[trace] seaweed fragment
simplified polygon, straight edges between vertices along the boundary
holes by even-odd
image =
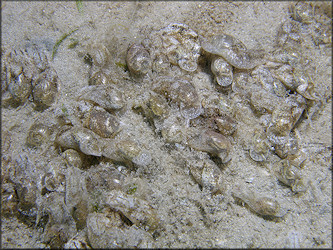
[[[82,13],[83,9],[83,1],[81,0],[76,0],[76,5],[79,13]]]
[[[52,60],[54,59],[54,55],[55,56],[60,45],[65,39],[73,33],[78,30],[78,29],[79,28],[75,29],[72,31],[63,35],[55,44],[52,51]]]

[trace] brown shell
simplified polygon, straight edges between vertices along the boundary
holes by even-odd
[[[127,66],[132,74],[136,76],[144,75],[147,74],[150,69],[152,64],[149,52],[140,44],[132,44],[129,48],[127,52],[126,59]]]
[[[95,107],[90,110],[85,126],[94,132],[102,137],[106,138],[110,138],[115,136],[115,135],[119,130],[119,123],[116,117],[117,116],[112,115],[103,109]]]

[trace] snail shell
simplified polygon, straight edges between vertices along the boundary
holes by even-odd
[[[191,110],[192,107],[195,110],[200,110],[201,106],[199,101],[199,97],[194,86],[188,81],[184,79],[180,79],[171,77],[160,77],[153,88],[153,91],[159,94],[164,95],[167,99],[177,103],[180,108],[186,112],[186,110]],[[195,117],[194,118],[201,114],[199,112],[193,112]]]
[[[233,196],[243,201],[255,212],[261,215],[267,216],[282,217],[286,214],[286,209],[279,204],[281,203],[272,198],[264,196],[258,193],[252,192],[248,190],[241,190],[237,186],[233,191]]]
[[[291,12],[291,17],[296,21],[307,24],[311,23],[314,17],[314,9],[311,3],[301,2],[297,2],[296,4],[292,4],[290,8]]]
[[[98,107],[93,107],[89,112],[88,117],[85,123],[85,126],[94,132],[102,137],[107,138],[114,137],[115,135],[119,130],[119,123],[116,117],[112,115],[106,111],[102,108]]]
[[[40,75],[36,80],[34,83],[33,92],[33,98],[35,103],[39,106],[44,106],[48,107],[52,105],[55,100],[57,96],[58,92],[59,79],[55,71],[49,69],[40,74]]]
[[[197,70],[198,64],[197,62],[200,55],[200,46],[198,43],[198,34],[186,25],[181,23],[172,23],[159,31],[164,49],[163,51],[167,56],[170,63],[174,65],[178,65],[182,70],[189,72],[193,72]]]
[[[120,91],[114,87],[107,85],[95,85],[93,86],[88,86],[82,89],[82,90],[78,98],[80,100],[85,100],[90,102],[96,105],[96,104],[107,110],[121,109],[124,105],[123,97]]]
[[[304,185],[300,171],[300,169],[292,164],[291,164],[289,160],[285,159],[280,161],[274,166],[274,173],[278,179],[280,181],[285,184],[291,188],[293,192],[304,192],[306,189],[305,185]]]
[[[106,200],[106,205],[110,206],[113,209],[120,212],[125,215],[128,219],[138,226],[146,230],[155,230],[159,225],[159,220],[158,222],[156,211],[152,208],[148,202],[142,199],[128,195],[123,192],[119,190],[113,190],[108,193]]]
[[[207,152],[216,155],[221,159],[224,164],[230,160],[231,160],[230,154],[231,150],[231,144],[228,138],[221,134],[213,131],[211,130],[207,130],[194,137],[190,138],[188,142],[190,146],[197,150]]]
[[[149,52],[145,49],[143,45],[139,44],[132,44],[128,49],[126,57],[126,62],[129,69],[132,74],[136,76],[141,76],[147,74],[151,68],[152,63],[151,60]]]
[[[72,149],[69,149],[63,152],[63,156],[65,160],[68,165],[73,167],[82,168],[83,164],[82,159],[80,155],[76,150]]]
[[[91,55],[93,65],[100,67],[104,66],[108,61],[111,55],[109,51],[106,47],[105,45],[101,44],[93,44],[88,47],[89,52],[90,57]]]
[[[212,61],[211,66],[211,70],[215,76],[215,79],[217,83],[221,86],[225,87],[231,85],[233,80],[233,70],[231,65],[225,60],[221,57],[215,57]]]
[[[39,146],[45,141],[48,139],[52,132],[51,128],[41,123],[35,123],[30,127],[26,141],[29,146]]]
[[[21,72],[18,76],[11,80],[9,84],[8,89],[12,96],[14,100],[20,103],[24,103],[30,95],[32,90],[31,79],[29,79],[22,73]]]
[[[248,51],[246,47],[242,42],[235,38],[229,35],[225,34],[221,34],[212,37],[209,39],[203,39],[201,45],[204,51],[212,54],[221,56],[229,63],[236,68],[243,69],[252,69],[257,65],[257,61],[254,59],[252,54]]]
[[[227,115],[222,115],[215,119],[215,123],[216,123],[220,132],[224,135],[231,135],[235,132],[237,128],[237,124],[235,120],[229,116]]]
[[[89,79],[89,85],[104,85],[109,84],[110,80],[107,74],[105,73],[101,70],[98,71],[93,73]]]
[[[79,150],[83,153],[87,155],[100,156],[102,155],[102,149],[100,143],[100,137],[89,129],[85,128],[67,126],[63,126],[57,136],[56,141],[61,147],[69,149],[69,148]]]
[[[206,161],[207,162],[203,162],[198,166],[192,164],[190,165],[189,166],[190,171],[196,182],[198,182],[203,188],[207,189],[213,194],[222,189],[222,173],[220,169],[212,162]]]

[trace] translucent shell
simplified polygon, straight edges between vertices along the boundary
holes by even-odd
[[[160,77],[157,81],[153,88],[153,91],[159,94],[163,95],[169,100],[173,102],[177,103],[183,116],[188,119],[193,119],[199,116],[201,112],[201,103],[199,102],[199,98],[195,88],[189,81],[182,79],[175,78],[169,77]]]
[[[295,45],[300,43],[301,42],[300,29],[300,23],[296,22],[292,20],[288,20],[281,24],[280,28],[277,35],[277,44],[281,46],[283,46],[287,43],[294,43]]]
[[[154,115],[158,117],[165,117],[169,112],[169,108],[167,103],[163,97],[155,96],[156,95],[152,96],[151,97],[149,100],[149,105]]]
[[[131,159],[132,159],[140,154],[141,150],[141,149],[138,144],[133,141],[128,140],[124,140],[124,141],[119,142],[116,144],[117,148],[121,154],[123,154],[126,158]]]
[[[45,188],[49,191],[53,191],[64,192],[65,190],[65,175],[58,171],[55,171],[55,173],[47,173],[44,177],[44,182]]]
[[[297,153],[299,149],[298,140],[294,133],[291,133],[285,136],[280,136],[273,134],[269,134],[268,138],[272,144],[273,144],[275,149],[275,153],[281,158],[283,159],[289,156],[289,155],[293,155]]]
[[[233,80],[233,71],[232,66],[228,63],[221,57],[216,57],[212,60],[211,65],[211,70],[215,76],[215,79],[217,83],[221,86],[225,87],[231,85],[231,84]]]
[[[248,190],[244,191],[243,190],[239,190],[239,188],[236,188],[233,192],[233,196],[237,198],[242,200],[244,202],[255,212],[261,215],[268,216],[282,217],[287,213],[286,209],[282,207],[278,201],[272,198],[263,196],[262,195]]]
[[[254,58],[243,43],[237,39],[229,35],[225,34],[221,34],[212,37],[209,39],[204,39],[201,44],[203,50],[212,54],[221,56],[230,64],[236,68],[243,69],[250,69],[254,68],[257,64],[256,60]]]
[[[300,169],[292,164],[291,164],[289,160],[285,159],[280,161],[276,164],[275,165],[273,169],[274,173],[279,180],[280,181],[285,184],[291,188],[293,192],[303,192],[306,190],[306,186],[304,185],[300,171]]]
[[[288,135],[293,126],[293,121],[291,113],[291,109],[290,107],[286,105],[282,105],[277,107],[273,110],[271,124],[272,122],[272,125],[269,130],[277,135]]]
[[[125,215],[131,222],[140,227],[148,231],[151,231],[157,229],[159,225],[159,221],[157,217],[156,211],[150,206],[148,202],[142,199],[129,195],[128,195],[123,192],[119,190],[113,190],[107,194],[105,203],[113,209]]]
[[[152,69],[156,72],[160,73],[164,73],[169,69],[170,65],[169,60],[166,55],[162,54],[157,54],[152,64]]]
[[[127,159],[129,159],[135,164],[139,166],[145,166],[151,163],[151,154],[145,150],[136,143],[129,141],[124,140],[124,141],[117,142],[116,146],[118,149],[120,154]]]
[[[73,249],[77,248],[82,249],[92,249],[87,241],[86,236],[81,233],[76,235],[67,242],[63,247],[66,249]]]
[[[311,3],[303,2],[297,2],[296,4],[292,4],[290,8],[291,12],[291,17],[296,21],[303,23],[308,24],[312,22],[314,18],[314,8]]]
[[[132,74],[136,76],[144,75],[148,73],[151,68],[152,64],[152,63],[149,52],[145,49],[145,47],[140,44],[132,44],[128,49],[126,57],[126,60],[127,66]]]
[[[274,94],[264,90],[259,90],[257,91],[253,91],[251,94],[250,100],[252,109],[258,113],[262,115],[263,114],[269,113],[271,114],[278,104],[279,105],[282,101],[275,95]]]
[[[233,76],[232,90],[237,93],[244,94],[245,94],[248,92],[249,84],[250,86],[253,82],[253,80],[252,78],[249,74],[242,72],[237,72],[239,73],[235,73]]]
[[[2,182],[2,191],[2,195],[1,210],[1,214],[4,215],[8,215],[12,216],[17,213],[17,206],[18,200],[17,193],[15,189],[15,185],[12,183],[6,183]]]
[[[303,96],[305,98],[311,100],[318,100],[318,96],[316,94],[315,90],[315,86],[312,80],[301,70],[294,70],[294,74],[293,75],[295,80],[296,92]]]
[[[33,98],[35,103],[40,106],[44,106],[48,107],[51,106],[56,99],[58,92],[59,83],[59,79],[55,71],[54,71],[50,69],[45,71],[38,77],[34,83],[33,92]]]
[[[36,210],[36,200],[38,197],[39,193],[38,189],[36,185],[33,181],[25,180],[23,180],[23,181],[17,184],[15,188],[18,198],[19,203],[18,204],[17,209],[21,214],[31,216],[35,216],[37,211]]]
[[[131,162],[137,165],[138,166],[145,166],[151,163],[151,155],[136,142],[132,140],[127,139],[119,140],[112,139],[108,139],[108,140],[103,141],[103,156],[115,161],[127,162]]]
[[[95,213],[90,213],[87,217],[87,232],[89,241],[92,247],[96,248],[119,247],[116,241],[117,237],[116,231],[118,230],[122,233],[125,233],[120,229],[117,228],[123,225],[120,215],[116,212],[104,213],[99,213],[93,212]],[[106,240],[104,235],[107,235]]]
[[[197,33],[190,29],[187,25],[179,23],[173,23],[159,31],[164,49],[164,54],[166,54],[171,64],[178,65],[182,69],[189,72],[194,72],[197,68],[197,62],[200,55],[200,46],[197,41],[198,37]]]
[[[29,146],[33,146],[34,147],[39,146],[44,142],[49,139],[50,134],[51,136],[52,130],[52,129],[44,124],[40,123],[35,123],[30,127],[26,141]]]
[[[165,120],[164,121],[162,126],[161,133],[163,137],[167,142],[172,143],[182,143],[185,137],[184,132],[183,123],[182,125],[181,121],[176,118],[171,116]]]
[[[110,138],[115,136],[115,135],[119,130],[119,122],[116,116],[112,115],[106,111],[102,108],[98,107],[94,107],[89,111],[88,116],[84,124],[88,128],[94,132],[102,137],[106,138]]]
[[[87,155],[100,156],[102,155],[102,150],[100,141],[101,141],[99,136],[90,130],[86,128],[64,126],[60,131],[57,136],[56,141],[61,147],[65,148],[69,148],[73,149],[78,150]]]
[[[279,203],[275,200],[271,198],[267,197],[262,197],[253,202],[249,202],[248,205],[258,213],[262,215],[268,215],[280,217],[284,213],[281,213]]]
[[[157,81],[153,90],[158,93],[165,96],[168,99],[174,101],[178,103],[183,103],[188,106],[191,106],[198,101],[198,96],[196,91],[194,87],[189,81],[182,79],[175,78],[169,77],[161,77]]]
[[[259,83],[265,91],[266,93],[273,94],[280,97],[284,97],[287,95],[286,88],[279,79],[278,79],[274,77],[272,72],[267,68],[262,66],[258,66],[251,72],[251,76]],[[275,96],[269,95],[269,98],[274,98],[276,101],[277,99]],[[275,101],[271,101],[271,103],[275,103]]]
[[[11,80],[9,84],[8,89],[15,101],[22,103],[24,103],[30,95],[32,90],[31,79],[29,79],[22,73],[21,72],[18,76]]]
[[[219,191],[221,191],[223,182],[222,178],[222,174],[221,170],[212,162],[206,161],[205,162],[201,162],[199,166],[191,164],[189,166],[190,172],[196,181],[196,182],[200,184],[203,188],[208,190],[213,194]]]
[[[261,131],[255,131],[251,141],[250,156],[254,161],[261,162],[266,160],[267,154],[269,150],[269,144],[265,134],[260,132]]]
[[[76,150],[72,149],[67,149],[69,150],[64,151],[62,155],[68,165],[72,167],[81,168],[83,164],[82,159],[80,155]]]
[[[108,61],[111,56],[111,55],[109,51],[104,44],[93,44],[88,47],[89,53],[92,59],[92,63],[96,66],[101,67],[105,65]]]
[[[121,109],[124,105],[123,97],[120,91],[117,89],[111,86],[105,85],[99,85],[95,86],[88,86],[82,89],[82,90],[78,98],[80,100],[85,100],[98,105],[107,110]]]
[[[109,80],[108,75],[101,70],[94,72],[89,79],[89,85],[106,85],[110,83],[110,78]]]
[[[231,160],[230,154],[231,150],[231,144],[228,138],[223,135],[219,133],[217,133],[211,130],[205,130],[205,131],[199,134],[199,135],[189,139],[188,144],[195,149],[206,152],[210,153],[217,156],[221,159],[224,164],[230,160]]]
[[[215,119],[215,123],[216,123],[220,132],[224,135],[232,135],[237,129],[237,124],[235,120],[231,117],[227,115],[222,115]]]
[[[154,240],[151,236],[150,233],[143,230],[134,225],[130,227],[125,224],[122,219],[125,215],[121,215],[117,212],[111,211],[107,211],[104,209],[103,213],[90,213],[87,218],[87,232],[88,238],[92,248],[130,248],[153,248],[154,244],[153,245]],[[76,244],[74,248],[79,247]]]

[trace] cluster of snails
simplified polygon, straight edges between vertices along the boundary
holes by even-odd
[[[16,107],[23,104],[28,100],[33,101],[38,110],[43,110],[51,106],[56,101],[60,86],[60,81],[54,69],[49,64],[46,56],[37,45],[28,45],[23,49],[18,48],[10,50],[2,49],[2,90],[3,106],[12,106]]]
[[[232,161],[234,144],[239,140],[239,123],[247,123],[248,115],[255,117],[257,122],[252,138],[246,142],[251,160],[267,165],[274,154],[276,160],[273,164],[272,174],[295,193],[306,192],[306,182],[302,176],[302,167],[306,159],[300,149],[297,125],[310,103],[318,101],[320,97],[311,78],[306,72],[306,60],[295,47],[302,43],[301,25],[315,25],[317,33],[313,34],[314,43],[325,43],[332,38],[323,20],[319,20],[308,3],[296,3],[291,9],[291,19],[282,24],[277,35],[277,49],[268,55],[260,50],[250,50],[238,39],[228,34],[221,33],[208,38],[202,37],[185,24],[173,23],[164,28],[152,31],[142,42],[130,43],[126,52],[123,84],[113,84],[110,67],[112,56],[107,47],[101,44],[91,44],[83,60],[90,65],[88,85],[82,89],[70,103],[64,103],[55,107],[56,124],[39,121],[33,123],[27,133],[26,144],[33,153],[42,149],[53,157],[46,166],[35,166],[27,159],[16,160],[18,170],[12,183],[5,183],[3,193],[6,198],[2,211],[9,214],[16,206],[19,213],[44,228],[43,241],[53,247],[86,246],[85,237],[76,233],[82,229],[87,228],[87,237],[92,247],[154,247],[153,235],[162,228],[158,212],[148,201],[138,195],[140,188],[145,185],[132,180],[129,176],[139,169],[149,168],[155,161],[154,156],[139,139],[122,132],[127,129],[122,115],[129,113],[140,113],[153,129],[156,139],[168,145],[189,149],[190,155],[185,161],[185,167],[192,178],[202,189],[213,195],[225,192],[222,167]],[[14,50],[3,57],[2,73],[3,80],[2,89],[3,105],[20,105],[30,99],[42,110],[55,104],[59,89],[59,80],[54,70],[49,66],[45,56],[35,45],[22,50]],[[283,217],[288,210],[277,199],[236,187],[232,187],[232,196],[242,201],[257,214],[264,216]],[[197,86],[194,77],[202,68],[211,74],[211,82],[215,92]],[[141,90],[134,101],[127,92]],[[36,178],[24,178],[28,171],[34,173]],[[206,62],[205,67],[199,63],[201,59]]]

